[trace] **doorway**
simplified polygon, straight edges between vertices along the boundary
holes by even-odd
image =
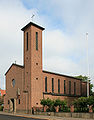
[[[11,99],[12,105],[12,110],[14,113],[14,99]]]
[[[10,99],[10,112],[16,112],[16,99],[12,99],[14,98]]]

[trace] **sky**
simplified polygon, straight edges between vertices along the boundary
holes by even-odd
[[[5,89],[5,74],[8,69],[11,65],[11,64],[16,62],[18,64],[23,65],[23,33],[21,30],[25,25],[31,21],[45,28],[45,30],[43,33],[43,69],[48,71],[55,72],[71,76],[84,75],[88,75],[88,71],[87,67],[89,64],[89,76],[91,80],[91,81],[94,85],[94,46],[94,0],[0,0],[0,88]],[[86,34],[88,31],[88,57],[89,61],[87,65],[87,45]],[[32,20],[32,18],[31,18],[33,14],[35,15]]]

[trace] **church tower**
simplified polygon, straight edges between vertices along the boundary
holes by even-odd
[[[36,101],[40,101],[38,99],[40,98],[42,91],[42,32],[44,29],[45,28],[41,27],[38,25],[34,23],[30,22],[30,23],[26,25],[26,26],[22,28],[22,30],[24,33],[24,73],[23,88],[26,92],[27,90],[28,96],[28,102],[29,108],[28,108],[30,111],[31,107],[37,106],[40,104]]]

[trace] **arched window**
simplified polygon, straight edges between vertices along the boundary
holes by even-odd
[[[12,82],[12,86],[15,87],[15,79],[13,79]]]

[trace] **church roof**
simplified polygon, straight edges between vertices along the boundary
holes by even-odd
[[[60,76],[66,77],[79,80],[83,80],[82,79],[71,76],[66,75],[58,73],[56,73],[48,71],[43,70],[44,73],[52,74]]]
[[[36,27],[42,30],[46,29],[32,22],[29,22],[28,24],[21,29],[23,31],[30,26],[31,26],[31,25]]]
[[[16,64],[13,63],[9,68],[5,74],[6,75],[11,68],[12,66],[16,66],[22,68],[24,68],[24,66]]]

